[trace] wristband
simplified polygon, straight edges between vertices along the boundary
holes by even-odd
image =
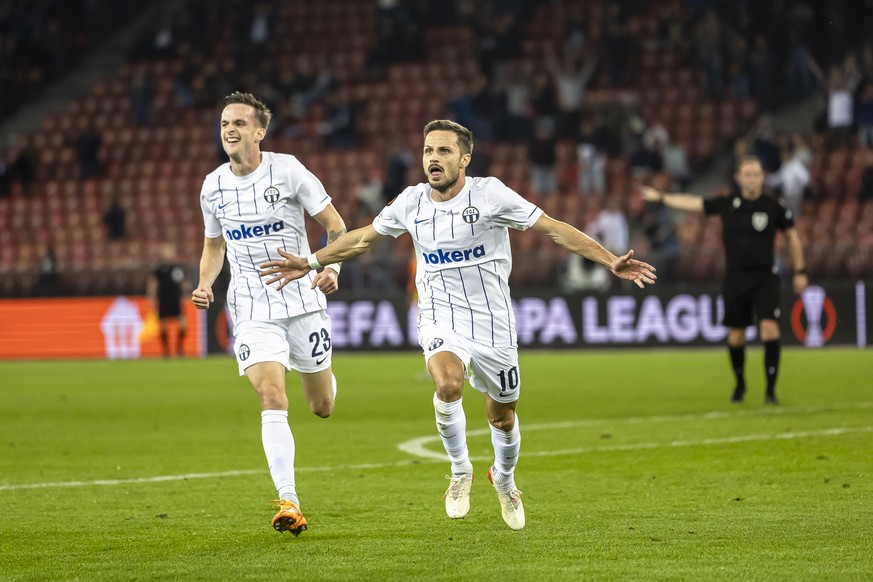
[[[313,253],[306,257],[306,260],[309,265],[311,269],[316,270],[321,269],[322,265],[317,261],[315,253]]]
[[[325,266],[324,268],[329,268],[333,270],[339,275],[341,268],[341,264],[339,263],[333,263]]]

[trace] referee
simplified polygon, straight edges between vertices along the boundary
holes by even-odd
[[[774,259],[774,243],[777,230],[781,230],[786,238],[793,267],[793,286],[795,293],[800,294],[808,284],[804,263],[803,251],[791,211],[774,198],[763,193],[764,173],[760,160],[753,156],[745,156],[738,159],[734,176],[740,191],[727,196],[708,199],[688,194],[666,194],[649,187],[643,187],[643,198],[650,202],[661,202],[669,207],[685,211],[701,211],[708,215],[718,214],[721,218],[726,260],[726,272],[723,286],[724,308],[723,324],[729,329],[727,341],[731,364],[736,378],[736,385],[732,398],[733,402],[742,402],[746,388],[744,373],[745,355],[745,328],[754,323],[756,315],[760,329],[760,336],[764,346],[764,363],[767,382],[765,403],[778,404],[775,390],[780,358],[780,338],[779,317],[780,283]]]
[[[156,267],[148,281],[147,294],[158,313],[160,324],[160,336],[164,357],[170,357],[171,353],[168,334],[170,321],[176,319],[176,352],[179,357],[183,357],[184,353],[183,347],[186,330],[186,320],[181,308],[181,301],[183,289],[187,281],[187,276],[184,268],[175,262],[175,247],[168,243],[162,246],[161,253],[161,261]]]

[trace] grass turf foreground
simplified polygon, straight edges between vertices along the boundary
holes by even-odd
[[[289,375],[291,423],[297,445],[298,489],[311,529],[298,538],[274,532],[269,526],[275,494],[262,453],[257,399],[230,359],[117,362],[40,362],[0,363],[0,580],[363,580],[533,580],[628,579],[870,580],[873,572],[873,353],[849,349],[785,350],[780,383],[781,407],[764,407],[760,347],[748,351],[746,404],[730,405],[731,380],[725,351],[524,352],[521,359],[522,395],[518,411],[524,440],[516,481],[524,493],[527,528],[513,533],[502,523],[497,499],[485,476],[492,450],[480,395],[466,387],[469,445],[476,472],[470,513],[465,520],[448,520],[441,500],[449,464],[440,460],[431,404],[432,388],[419,355],[337,355],[333,365],[340,385],[333,418],[320,420],[306,410],[295,374]]]

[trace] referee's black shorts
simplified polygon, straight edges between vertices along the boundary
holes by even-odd
[[[177,298],[160,298],[158,304],[158,313],[160,319],[175,317],[179,317],[181,314],[181,309],[180,300]]]
[[[723,287],[724,309],[723,326],[730,328],[740,328],[749,326],[763,319],[779,320],[780,312],[779,304],[780,300],[780,282],[777,274],[770,272],[747,272],[745,273],[728,273],[725,278]]]

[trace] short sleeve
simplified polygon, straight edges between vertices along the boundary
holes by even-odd
[[[204,234],[206,238],[219,238],[222,234],[221,225],[219,220],[208,206],[206,202],[210,190],[208,186],[209,177],[204,182],[201,192],[200,201],[204,224]]]
[[[777,201],[775,205],[775,210],[776,216],[774,217],[776,226],[781,230],[792,228],[795,226],[794,217],[792,211],[781,202]]]
[[[496,226],[512,228],[523,231],[531,227],[540,217],[544,213],[541,209],[508,187],[496,178],[492,178],[487,185],[487,194],[492,213],[493,220]]]
[[[298,160],[292,156],[288,156],[289,183],[294,184],[294,192],[299,203],[311,217],[321,212],[327,205],[331,203],[331,199],[320,180]]]
[[[723,214],[729,202],[729,197],[725,196],[720,196],[712,198],[703,199],[703,210],[706,215]]]
[[[412,189],[407,189],[393,200],[388,203],[376,217],[373,222],[373,226],[376,231],[385,236],[391,236],[395,238],[408,231],[405,222],[405,210],[408,194]]]

